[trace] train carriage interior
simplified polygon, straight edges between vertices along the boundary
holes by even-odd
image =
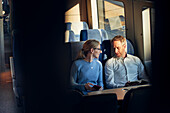
[[[0,113],[74,113],[83,113],[87,112],[110,113],[157,113],[168,112],[170,97],[168,93],[169,86],[169,70],[167,66],[169,62],[168,53],[169,48],[168,35],[168,3],[157,0],[63,0],[59,1],[53,0],[46,1],[42,0],[38,1],[8,0],[0,0]],[[139,57],[144,65],[149,81],[149,85],[142,87],[129,87],[121,89],[107,89],[105,83],[105,74],[103,70],[103,76],[104,90],[100,92],[100,91],[93,92],[88,95],[84,95],[80,92],[75,90],[70,90],[70,69],[73,62],[75,61],[77,54],[82,48],[85,41],[90,39],[94,39],[100,42],[101,53],[98,59],[102,64],[104,71],[104,68],[106,61],[115,55],[111,41],[116,35],[120,35],[126,38],[127,44],[126,53]],[[125,92],[122,98],[120,92]]]

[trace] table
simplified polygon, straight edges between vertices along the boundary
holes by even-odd
[[[96,91],[90,92],[86,95],[88,96],[93,95],[106,94],[116,94],[117,95],[117,99],[119,100],[123,100],[125,95],[128,90],[140,87],[142,87],[151,86],[148,84],[144,85],[141,85],[133,86],[118,88],[112,89],[108,89],[100,91]]]

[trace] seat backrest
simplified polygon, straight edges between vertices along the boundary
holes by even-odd
[[[101,29],[100,28],[102,35],[102,43],[104,40],[108,40],[108,35],[106,31],[107,30]]]
[[[71,62],[75,60],[77,56],[77,55],[79,52],[83,47],[84,41],[79,41],[81,42],[68,42],[66,45],[70,53],[70,60]]]
[[[115,18],[116,20],[113,19],[113,17],[109,18],[111,19],[107,18],[109,19],[105,19],[105,30],[106,30],[108,35],[108,39],[110,39],[110,40],[114,37],[118,35],[120,35],[124,37],[126,37],[125,34],[126,34],[125,31],[125,27],[121,25],[121,17],[117,17]],[[111,23],[113,22],[116,22],[116,24]],[[116,28],[117,25],[117,29],[113,29]],[[121,27],[121,31],[120,29]]]
[[[22,46],[22,39],[23,37],[20,30],[13,30],[12,34],[13,42],[13,60],[15,72],[14,70],[15,73],[16,83],[17,88],[18,87],[22,87],[24,83],[24,79],[22,73],[22,67],[20,66],[20,62],[21,63],[23,59],[22,55],[24,50],[22,48],[23,44]]]
[[[133,55],[134,55],[134,48],[131,42],[127,39],[126,38],[127,44],[127,53]]]
[[[102,43],[104,40],[108,40],[108,36],[106,31],[102,29],[90,29],[88,30],[81,30],[81,34],[80,39],[81,41],[85,41],[90,39],[94,39],[100,42],[101,46],[102,49]],[[100,54],[99,59],[99,61],[103,62],[102,61],[102,54]]]
[[[100,95],[84,96],[84,97],[81,104],[82,105],[81,108],[82,106],[81,110],[82,110],[81,112],[85,113],[89,112],[87,113],[116,113],[118,112],[117,107],[117,98],[116,94],[98,94]]]
[[[66,97],[65,98],[67,102],[65,103],[69,105],[66,106],[68,106],[66,110],[68,112],[69,110],[69,113],[80,113],[81,109],[81,105],[80,104],[83,98],[83,94],[80,94],[82,93],[76,90],[68,90],[66,94]]]
[[[149,61],[144,61],[144,65],[148,76],[151,77],[152,73],[152,60],[147,60]]]
[[[103,40],[102,47],[102,61],[104,67],[105,62],[112,57],[111,54],[111,48],[112,48],[110,40],[105,40],[104,42]]]
[[[74,32],[74,36],[77,42],[78,39],[80,42],[80,34],[81,30],[84,30],[89,29],[87,23],[85,22],[69,22],[67,23],[66,24],[66,30],[72,30],[70,31]],[[73,39],[73,41],[74,41],[74,40]]]
[[[66,44],[68,42],[73,42],[80,41],[80,38],[76,37],[75,36],[74,32],[71,30],[66,30],[65,33],[65,40]]]
[[[150,113],[151,103],[151,87],[149,86],[145,86],[147,87],[142,87],[134,89],[129,90],[125,95],[124,98],[122,106],[122,113]]]
[[[14,68],[13,57],[11,56],[10,58],[9,56],[10,62],[11,75],[12,79],[15,79],[15,72]]]
[[[104,40],[108,40],[108,36],[106,31],[102,29],[90,29],[86,30],[81,30],[80,40],[83,41],[85,41],[91,39],[95,39],[99,41],[101,44]]]
[[[25,84],[24,79],[25,81],[24,77],[23,72],[24,74],[23,70],[24,70],[22,66],[21,65],[24,60],[24,58],[22,57],[24,53],[22,40],[23,40],[23,36],[22,31],[17,29],[18,30],[14,30],[12,31],[13,47],[13,59],[12,57],[11,62],[13,66],[14,67],[10,69],[14,69],[13,72],[14,75],[16,75],[12,77],[14,77],[13,82],[14,87],[15,89],[14,88],[15,92],[14,90],[15,95],[17,98],[17,104],[20,106],[24,106],[24,84],[25,86],[24,82]]]
[[[76,34],[80,33],[80,31],[84,29],[85,31],[85,29],[89,29],[89,28],[86,22],[67,22],[66,25],[66,30],[71,30]]]
[[[72,61],[76,59],[77,55],[79,52],[83,47],[84,41],[82,41],[75,43],[71,43],[71,51],[72,57]]]
[[[104,64],[107,60],[108,59],[114,56],[115,53],[114,52],[113,47],[111,43],[111,40],[104,40],[102,44],[102,61]],[[127,53],[133,55],[134,55],[134,49],[132,43],[127,39],[126,38],[127,44]]]
[[[16,82],[15,71],[14,66],[13,57],[10,57],[10,67],[11,71],[12,83],[14,85],[12,85],[15,97],[18,98],[19,98],[19,95],[17,91]]]

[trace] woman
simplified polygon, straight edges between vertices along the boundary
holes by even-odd
[[[72,88],[80,91],[84,94],[87,94],[87,92],[92,91],[98,90],[102,90],[103,88],[103,75],[102,77],[103,72],[101,71],[103,71],[101,62],[97,59],[102,52],[100,48],[100,43],[96,40],[87,40],[83,45],[83,47],[80,51],[77,57],[77,60],[72,64],[71,71],[71,82]]]

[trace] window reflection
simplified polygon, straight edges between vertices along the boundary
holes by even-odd
[[[125,19],[124,6],[123,2],[109,0],[105,0],[104,2],[103,0],[104,7],[98,6],[99,12],[98,12],[100,17],[99,20],[99,26],[101,26],[101,24],[104,24],[104,28],[102,29],[105,29],[107,31],[109,39],[111,39],[115,36],[117,35],[121,35],[125,37],[126,37],[125,24]],[[98,0],[98,2],[101,2],[101,0]],[[103,14],[103,15],[100,14],[104,13]]]

